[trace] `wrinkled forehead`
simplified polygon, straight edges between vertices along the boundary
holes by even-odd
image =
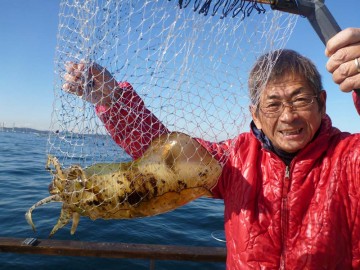
[[[302,94],[312,94],[315,92],[311,88],[307,80],[304,76],[296,74],[291,73],[287,73],[282,76],[278,76],[269,80],[263,88],[260,95],[261,100],[265,99],[274,98],[290,98],[297,95]]]

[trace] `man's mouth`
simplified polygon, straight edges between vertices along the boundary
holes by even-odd
[[[299,128],[299,129],[288,130],[284,130],[280,131],[281,134],[285,136],[289,136],[298,135],[301,133],[302,129],[303,128]]]

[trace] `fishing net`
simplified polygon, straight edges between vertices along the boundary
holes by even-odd
[[[176,173],[170,177],[164,170],[152,168],[151,174],[155,179],[144,177],[145,172],[138,169],[138,164],[128,163],[120,168],[128,172],[112,181],[94,184],[85,179],[90,175],[114,175],[115,168],[108,165],[89,168],[85,177],[82,169],[96,163],[125,162],[142,156],[150,143],[155,141],[159,145],[158,151],[165,151],[167,141],[176,144],[176,136],[164,137],[164,133],[175,132],[187,134],[191,137],[181,137],[177,153],[171,152],[173,165],[169,165],[172,170],[176,167],[177,160],[181,160],[182,170],[196,170],[196,160],[206,160],[204,149],[190,138],[201,138],[208,141],[217,142],[233,137],[248,129],[250,117],[249,109],[250,100],[247,89],[247,80],[249,72],[256,59],[265,52],[283,48],[291,34],[296,21],[296,16],[275,11],[257,1],[181,1],[153,0],[131,1],[103,0],[62,0],[60,5],[59,24],[55,62],[55,92],[51,129],[48,145],[48,153],[56,158],[62,167],[73,165],[72,170],[68,173],[66,182],[58,192],[68,193],[61,198],[52,196],[52,201],[65,201],[60,226],[70,219],[71,203],[76,204],[78,214],[86,214],[79,202],[83,199],[94,214],[93,218],[117,218],[115,214],[102,217],[99,212],[118,213],[120,204],[127,202],[130,208],[148,200],[147,194],[156,188],[156,195],[160,194],[159,179],[174,177],[179,182]],[[109,83],[109,73],[117,80],[116,94],[104,91],[103,98],[111,99],[118,105],[103,108],[86,101],[84,97],[88,92],[79,96],[64,90],[64,75],[68,72],[65,67],[68,62],[85,64],[82,76],[83,89],[90,92],[94,79],[94,68],[97,77]],[[262,68],[262,78],[265,83],[272,65]],[[160,154],[152,160],[158,161],[168,158]],[[126,180],[128,184],[119,184],[119,178]],[[180,200],[172,203],[177,206],[184,202]],[[190,150],[185,147],[189,143],[193,146]],[[187,183],[178,184],[186,189]],[[179,192],[179,187],[170,190]],[[133,190],[138,183],[139,189]],[[209,162],[201,166],[209,166]],[[166,132],[160,127],[166,127]],[[191,166],[186,166],[187,160]],[[217,155],[212,151],[211,156]]]
[[[163,0],[131,1],[87,0],[89,1],[63,0],[60,5],[58,40],[55,63],[55,98],[53,107],[52,130],[56,132],[50,137],[48,149],[50,153],[64,155],[63,162],[80,156],[91,162],[95,161],[119,159],[122,150],[113,144],[111,138],[96,114],[93,105],[78,97],[61,90],[64,83],[65,65],[66,61],[96,63],[107,69],[118,82],[128,82],[144,102],[146,107],[171,131],[177,131],[212,141],[219,141],[236,136],[240,132],[248,129],[249,111],[249,98],[247,90],[247,80],[250,69],[259,55],[272,50],[282,48],[290,36],[297,17],[285,13],[269,10],[268,6],[252,1],[167,1]],[[101,145],[93,146],[94,140],[85,141],[85,135],[101,136]],[[262,69],[265,82],[270,67]],[[114,147],[111,151],[103,145]]]

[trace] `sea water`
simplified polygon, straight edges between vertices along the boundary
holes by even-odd
[[[24,215],[28,208],[38,201],[48,196],[48,186],[51,181],[51,176],[45,169],[47,136],[33,133],[0,132],[0,237],[28,238],[33,237],[45,240],[58,219],[61,205],[57,203],[50,204],[37,208],[33,213],[33,218],[37,231],[34,233],[26,221]],[[70,235],[70,224],[59,230],[53,238],[57,240],[90,241],[95,242],[110,242],[173,245],[208,246],[225,247],[224,242],[216,240],[212,235],[216,232],[223,230],[223,202],[220,200],[201,198],[171,212],[152,217],[128,220],[100,220],[92,221],[87,218],[82,217],[75,235]],[[0,269],[149,269],[149,261],[137,259],[113,259],[86,257],[31,255],[8,253],[0,253]],[[212,263],[177,261],[155,261],[155,269],[225,269],[225,263]]]

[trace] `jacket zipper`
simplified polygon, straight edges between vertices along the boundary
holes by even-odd
[[[290,171],[289,166],[286,166],[285,170],[285,174],[282,191],[281,213],[281,254],[280,269],[284,270],[285,268],[286,256],[286,251],[287,247],[286,244],[286,240],[288,233],[288,227],[289,223],[288,221],[289,217],[288,200],[287,196],[289,191],[290,179]]]

